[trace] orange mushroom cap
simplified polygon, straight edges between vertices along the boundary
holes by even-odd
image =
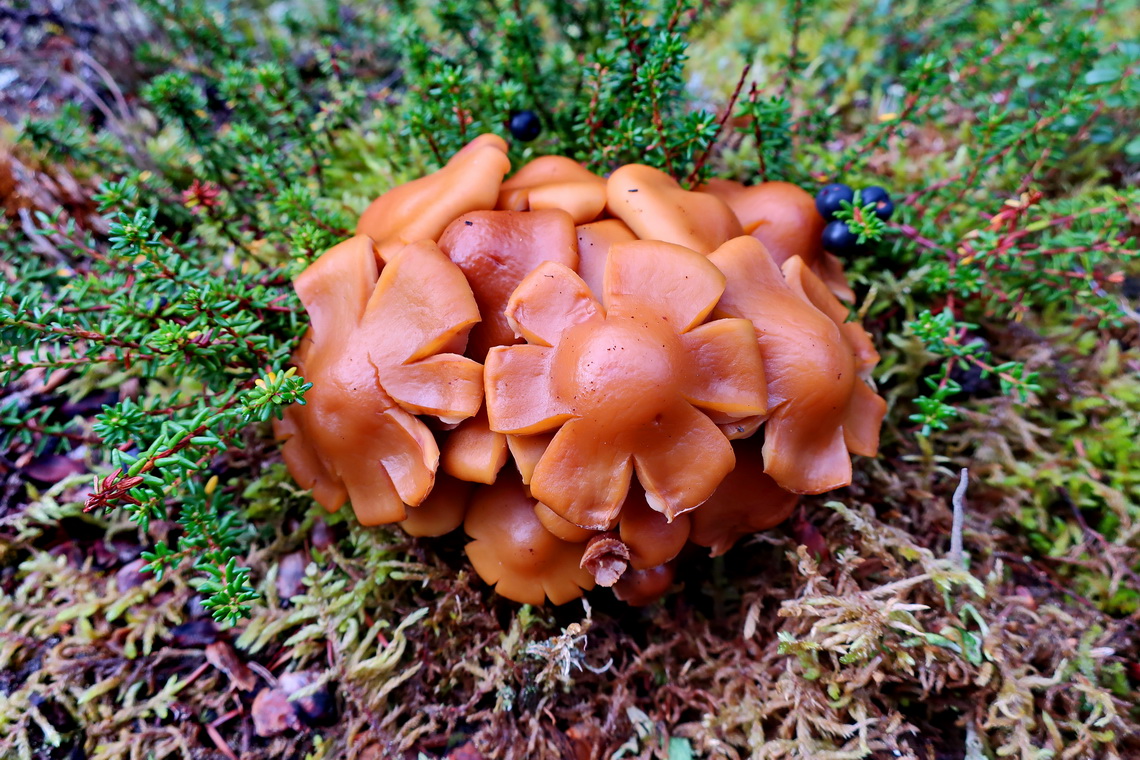
[[[866,382],[880,358],[867,332],[858,323],[845,321],[848,315],[847,310],[835,297],[821,280],[796,257],[783,264],[782,270],[786,281],[791,288],[829,317],[837,327],[843,344],[853,357],[855,372],[859,379],[853,383],[852,395],[843,421],[844,437],[848,449],[853,453],[865,456],[875,456],[878,451],[881,426],[887,410],[886,402]]]
[[[635,570],[645,570],[665,563],[675,558],[684,547],[689,537],[691,526],[691,516],[701,512],[703,504],[691,512],[680,516],[670,521],[661,513],[651,508],[641,488],[632,489],[622,508],[619,526],[619,537],[629,549],[630,567]]]
[[[566,266],[547,262],[530,274],[512,294],[505,315],[529,344],[494,348],[488,353],[485,373],[487,414],[492,430],[520,436],[558,429],[534,470],[529,484],[535,497],[565,519],[584,528],[604,529],[613,522],[626,497],[634,467],[650,505],[671,520],[705,501],[734,463],[730,443],[700,407],[742,418],[766,412],[766,398],[762,363],[751,324],[745,320],[719,320],[702,325],[726,286],[723,275],[704,256],[678,246],[654,241],[636,241],[612,246],[605,271],[602,304],[594,299],[584,281]]]
[[[435,353],[479,319],[473,296],[457,268],[430,241],[407,247],[378,273],[371,239],[359,235],[329,250],[296,279],[295,288],[313,323],[296,361],[301,374],[314,385],[306,394],[306,404],[290,406],[275,430],[285,441],[282,454],[294,478],[303,487],[313,489],[315,499],[331,512],[350,499],[360,521],[371,526],[405,519],[405,504],[419,505],[431,490],[440,453],[430,430],[412,414],[425,413],[456,421],[475,414],[481,402],[481,366],[459,355]]]
[[[553,604],[561,604],[579,597],[583,589],[588,590],[594,587],[593,577],[579,566],[585,545],[569,543],[558,538],[546,530],[534,513],[535,500],[529,496],[516,477],[504,473],[493,485],[478,487],[464,522],[465,531],[474,540],[466,545],[466,552],[477,573],[501,595],[521,603],[540,604],[548,597]]]
[[[535,508],[535,515],[549,532],[561,539],[573,543],[582,543],[597,535],[599,531],[580,527],[564,519],[544,504],[537,502]]]
[[[717,180],[699,189],[722,199],[732,210],[741,223],[744,233],[753,236],[763,244],[779,265],[793,256],[799,256],[813,266],[822,253],[822,233],[826,222],[816,209],[814,200],[811,195],[795,184],[780,181],[764,182],[751,186],[725,180]]]
[[[835,322],[852,350],[856,360],[857,371],[864,380],[869,379],[871,372],[879,362],[880,357],[869,334],[859,323],[848,321],[849,310],[838,301],[834,293],[814,270],[807,269],[802,261],[789,260],[782,265],[781,269],[789,286]]]
[[[408,412],[435,416],[445,423],[455,423],[475,415],[481,406],[482,367],[479,363],[455,353],[440,353],[458,341],[480,320],[474,296],[461,271],[431,241],[421,241],[407,246],[384,266],[355,337],[368,356],[385,391]]]
[[[446,226],[462,213],[495,207],[502,179],[510,168],[507,142],[493,133],[479,136],[454,155],[445,166],[433,173],[391,189],[372,202],[359,219],[355,232],[369,236],[376,241],[378,255],[385,261],[409,243],[422,240],[438,241]]]
[[[608,219],[576,227],[579,260],[577,272],[588,285],[592,294],[598,299],[602,298],[605,264],[609,250],[613,244],[628,242],[638,239],[625,223],[617,219]]]
[[[485,409],[480,411],[476,416],[464,421],[449,434],[443,446],[441,464],[444,471],[454,477],[464,481],[489,484],[494,482],[499,471],[507,461],[508,455],[506,436],[489,430]]]
[[[516,343],[518,339],[503,313],[511,294],[525,276],[545,261],[557,262],[572,268],[578,264],[576,235],[573,221],[565,211],[553,209],[532,212],[501,211],[479,211],[460,216],[447,227],[440,239],[440,247],[460,268],[473,289],[483,321],[471,333],[467,354],[481,361],[491,347]]]
[[[606,206],[606,181],[589,171],[576,161],[562,156],[544,156],[527,163],[512,177],[502,184],[496,208],[517,211],[551,209],[565,210],[573,219],[575,224],[582,224],[594,220]]]
[[[840,259],[825,251],[822,246],[822,233],[826,223],[816,208],[814,198],[806,191],[792,183],[775,181],[749,186],[726,180],[713,180],[699,190],[714,195],[727,203],[741,223],[744,233],[753,236],[763,244],[779,265],[798,255],[826,282],[836,296],[848,301],[854,300],[854,294],[847,282]]]
[[[716,315],[749,318],[755,326],[768,384],[769,416],[766,422],[763,455],[766,471],[783,488],[796,493],[820,493],[847,485],[851,478],[851,460],[847,449],[867,451],[873,427],[875,444],[886,404],[860,379],[854,351],[833,319],[812,304],[799,283],[812,276],[797,256],[789,268],[797,284],[794,289],[763,245],[752,237],[740,237],[727,243],[708,257],[726,275],[727,287],[717,306]]]
[[[398,524],[410,535],[420,537],[438,537],[451,532],[463,524],[467,508],[473,492],[474,484],[460,480],[443,473],[437,473],[435,483],[429,495],[419,506],[406,507],[407,517]]]
[[[535,468],[554,437],[554,432],[549,432],[529,435],[506,435],[509,450],[524,484],[529,484]]]
[[[771,528],[782,522],[790,515],[798,501],[799,496],[783,489],[763,471],[762,442],[758,437],[735,442],[736,466],[726,477],[711,498],[690,514],[692,527],[689,539],[695,544],[710,548],[714,557],[724,554],[742,536]]]
[[[684,190],[677,181],[664,172],[646,165],[630,164],[615,170],[607,181],[607,208],[612,215],[622,220],[640,239],[662,241],[683,246],[703,254],[708,254],[729,239],[743,234],[740,223],[728,205],[713,195]]]
[[[616,597],[632,606],[645,606],[659,600],[672,586],[676,572],[676,561],[655,567],[639,570],[631,570],[626,572],[612,588]]]

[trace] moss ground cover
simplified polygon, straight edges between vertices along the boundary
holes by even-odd
[[[936,4],[916,2],[474,2],[347,4],[141,0],[56,10],[22,2],[0,13],[5,52],[0,130],[0,339],[5,347],[0,373],[0,756],[19,758],[217,757],[1124,758],[1136,756],[1140,560],[1140,270],[1138,232],[1140,14],[1127,2]],[[652,164],[691,184],[710,176],[890,187],[899,208],[851,265],[861,313],[884,357],[875,379],[891,404],[880,458],[860,461],[852,487],[806,501],[789,522],[713,560],[694,554],[685,581],[659,605],[631,611],[601,591],[562,609],[523,608],[490,595],[462,559],[461,540],[415,541],[394,530],[360,528],[346,510],[329,516],[293,486],[270,439],[268,419],[305,391],[287,360],[306,323],[288,283],[315,256],[345,235],[372,196],[428,170],[481,130],[507,135],[511,115],[526,109],[543,123],[537,140],[512,143],[514,163],[549,152],[572,155],[600,172],[632,160]],[[953,494],[967,467],[960,550],[954,541]]]

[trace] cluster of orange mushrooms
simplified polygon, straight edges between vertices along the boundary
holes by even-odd
[[[511,177],[505,141],[482,134],[435,173],[385,192],[362,214],[355,236],[321,255],[294,283],[312,323],[294,359],[312,389],[274,425],[290,473],[327,510],[349,502],[362,525],[398,523],[413,536],[438,536],[462,526],[472,540],[465,549],[477,573],[504,596],[523,603],[565,603],[600,583],[631,604],[647,604],[673,585],[677,555],[690,543],[723,554],[741,536],[777,525],[791,513],[799,494],[818,494],[850,483],[853,454],[875,456],[885,403],[867,383],[879,358],[869,337],[840,301],[852,299],[840,261],[820,248],[823,222],[809,194],[792,184],[773,182],[750,186],[719,180],[689,192],[667,174],[644,165],[625,165],[603,179],[566,157],[548,156],[532,160]]]

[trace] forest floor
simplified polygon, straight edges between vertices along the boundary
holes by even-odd
[[[930,354],[898,328],[900,311],[909,311],[905,279],[879,279],[869,264],[854,271],[866,323],[884,356],[880,378],[891,406],[878,459],[858,459],[851,487],[804,500],[784,526],[744,540],[720,559],[696,552],[682,556],[683,578],[659,604],[631,609],[602,588],[560,608],[521,607],[492,594],[471,571],[458,536],[412,540],[396,529],[363,529],[343,512],[328,516],[291,484],[265,425],[250,428],[239,466],[257,474],[239,493],[244,511],[260,528],[245,557],[259,599],[247,618],[230,627],[213,622],[189,573],[147,574],[142,554],[181,529],[173,520],[153,520],[144,531],[123,512],[84,512],[93,479],[107,475],[92,424],[105,405],[157,392],[148,381],[124,372],[81,377],[66,369],[29,371],[3,387],[0,410],[47,409],[42,423],[67,421],[72,446],[66,451],[12,435],[0,455],[0,753],[6,758],[243,758],[735,758],[900,758],[951,760],[1139,757],[1140,655],[1140,323],[1107,324],[1052,312],[1020,322],[995,318],[975,328],[994,351],[1040,374],[1043,389],[1025,404],[1002,394],[998,381],[958,368],[960,417],[937,437],[916,436],[909,405]],[[98,232],[98,173],[47,160],[15,144],[15,126],[25,118],[52,115],[69,102],[114,133],[143,76],[128,55],[148,37],[146,18],[130,2],[86,0],[0,11],[0,201],[13,233],[34,242],[35,213],[61,209]],[[720,104],[736,81],[713,81],[748,27],[726,11],[695,34],[687,83],[697,99]],[[877,151],[870,163],[908,190],[925,167],[900,172],[899,163],[954,153],[962,131],[921,129]],[[1073,186],[1090,194],[1136,186],[1137,164],[1118,151],[1102,160],[1096,181]],[[1140,273],[1132,261],[1117,282],[1121,300],[1140,310]],[[966,469],[961,550],[954,550],[954,494]],[[55,267],[50,245],[34,245],[35,254]],[[981,199],[996,216],[1006,199]]]

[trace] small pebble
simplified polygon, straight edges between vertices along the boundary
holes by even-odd
[[[281,601],[287,602],[304,591],[303,581],[309,560],[309,556],[307,552],[300,550],[281,556],[278,566],[278,572],[276,580],[276,590]]]
[[[313,546],[319,550],[323,550],[327,549],[335,543],[336,539],[333,528],[323,520],[317,518],[312,527],[311,535]]]
[[[310,725],[330,725],[337,717],[336,701],[327,682],[310,695],[290,700],[301,720]],[[287,672],[280,676],[278,688],[290,697],[310,686],[318,680],[319,675],[314,671]]]
[[[292,704],[283,690],[275,688],[267,688],[260,691],[253,701],[251,709],[255,732],[258,736],[267,738],[280,735],[290,730],[296,730],[300,728],[301,724]]]

